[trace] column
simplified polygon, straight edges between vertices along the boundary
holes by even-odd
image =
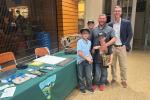
[[[98,22],[98,18],[101,13],[102,15],[103,9],[103,0],[85,0],[85,26],[87,26],[87,21],[92,19],[93,20],[97,23],[95,24],[99,24],[96,22]]]
[[[132,7],[131,22],[132,29],[133,33],[133,38],[134,36],[134,31],[135,23],[136,11],[137,0],[133,0]],[[133,39],[132,37],[131,44],[131,50],[133,46]]]

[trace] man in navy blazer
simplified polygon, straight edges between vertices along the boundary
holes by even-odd
[[[121,25],[120,30],[120,34],[121,42],[124,43],[122,44],[126,46],[126,50],[128,53],[131,49],[131,47],[130,42],[132,38],[132,30],[130,21],[125,19],[121,19]],[[113,27],[114,22],[110,22],[109,25],[109,26]]]
[[[130,42],[132,38],[132,30],[130,21],[126,20],[121,18],[122,10],[123,9],[119,6],[115,6],[114,13],[114,20],[107,25],[111,26],[115,31],[115,35],[116,33],[117,40],[114,45],[113,50],[113,61],[111,69],[112,75],[112,79],[111,83],[113,84],[116,83],[117,78],[116,71],[117,68],[116,67],[117,58],[119,62],[120,71],[121,81],[122,86],[125,88],[127,87],[127,77],[126,73],[127,69],[127,52],[131,50]]]

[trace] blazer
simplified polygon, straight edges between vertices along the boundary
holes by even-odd
[[[131,47],[130,42],[132,38],[133,35],[130,21],[125,19],[121,19],[120,32],[120,37],[122,44],[126,46],[126,50],[129,51],[131,50]],[[110,26],[113,27],[114,22],[111,22],[107,24]]]

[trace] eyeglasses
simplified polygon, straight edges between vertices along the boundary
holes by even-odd
[[[116,10],[113,12],[121,12],[121,10]]]

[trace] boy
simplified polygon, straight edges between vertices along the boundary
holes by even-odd
[[[85,89],[86,91],[86,89],[91,92],[95,92],[94,91],[92,88],[92,64],[93,62],[92,57],[90,52],[91,46],[91,42],[88,40],[90,32],[88,29],[81,29],[80,31],[81,35],[81,39],[79,41],[78,39],[77,46],[77,69],[79,82],[79,86],[80,90],[82,93],[86,93]],[[86,85],[85,83],[86,81]]]
[[[95,80],[97,85],[99,85],[99,90],[102,91],[104,90],[106,81],[107,81],[107,75],[108,77],[107,69],[110,64],[111,66],[112,61],[112,57],[113,57],[112,53],[112,49],[110,45],[106,50],[103,50],[101,47],[101,46],[106,44],[106,37],[104,33],[100,33],[98,34],[99,40],[99,44],[101,44],[93,47],[92,52],[93,53],[94,53],[96,49],[98,53],[99,52],[97,56],[99,60],[99,63],[96,63],[96,66],[99,66],[97,70],[96,69],[96,73],[100,74],[100,77],[97,77]]]
[[[94,20],[88,20],[87,25],[90,32],[89,40],[91,40],[92,36],[92,30],[94,29],[95,25]]]
[[[93,29],[95,25],[94,20],[88,20],[87,25],[89,30],[92,30]]]

